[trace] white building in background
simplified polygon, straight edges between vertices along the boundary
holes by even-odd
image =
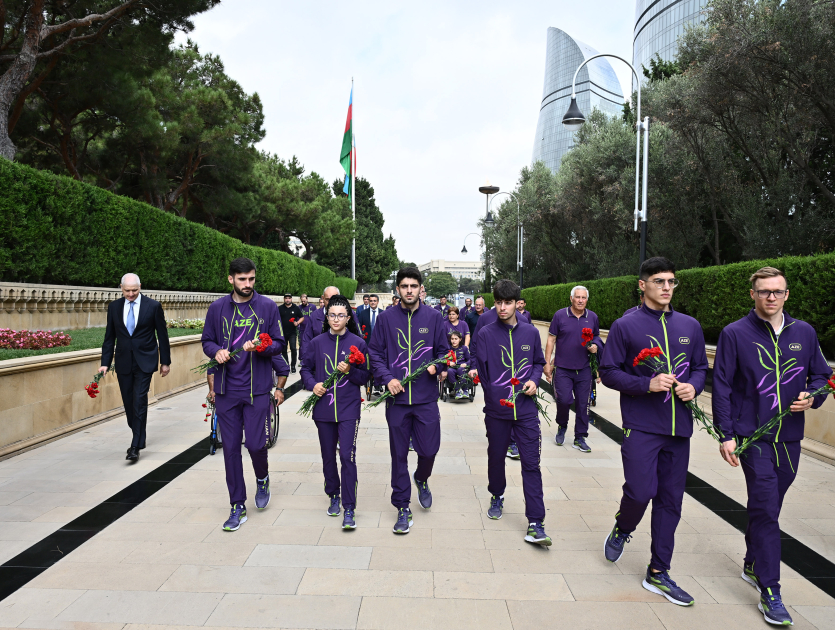
[[[441,272],[449,272],[454,278],[459,279],[467,278],[479,280],[483,279],[482,263],[475,261],[448,261],[441,259],[434,259],[426,263],[417,265],[422,274]]]

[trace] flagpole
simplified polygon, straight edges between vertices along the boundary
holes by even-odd
[[[354,114],[353,116],[354,107],[352,102],[351,141],[351,191],[352,219],[354,223],[354,237],[352,243],[352,249],[351,264],[352,268],[351,275],[351,279],[356,279],[356,207],[355,192],[356,148],[354,134]],[[353,95],[354,81],[352,76],[352,88],[351,92]]]

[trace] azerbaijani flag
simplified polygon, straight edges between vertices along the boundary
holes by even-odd
[[[340,162],[346,174],[343,192],[350,197],[351,189],[351,164],[354,157],[352,151],[352,104],[353,88],[352,86],[347,117],[340,156]]]

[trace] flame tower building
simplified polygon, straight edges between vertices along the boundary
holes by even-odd
[[[547,32],[547,47],[544,86],[532,157],[533,162],[542,161],[554,172],[558,169],[563,155],[574,146],[574,133],[564,128],[562,119],[570,104],[572,78],[577,68],[588,58],[598,54],[596,50],[572,37],[558,28],[550,27]],[[624,100],[622,89],[615,73],[606,58],[599,58],[584,66],[577,77],[576,90],[578,106],[588,116],[595,108],[611,116],[621,116]]]

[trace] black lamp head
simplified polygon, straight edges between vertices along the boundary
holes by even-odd
[[[568,129],[574,131],[580,128],[581,125],[585,122],[585,118],[577,104],[576,95],[571,98],[570,106],[563,118],[563,125]]]

